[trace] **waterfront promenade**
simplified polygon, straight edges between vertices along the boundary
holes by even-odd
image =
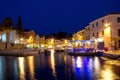
[[[7,50],[0,50],[0,56],[30,56],[38,53],[38,50],[25,49],[21,49],[13,50],[9,50],[5,49]]]
[[[116,55],[120,55],[120,50],[110,50],[108,51],[104,52],[106,53]]]

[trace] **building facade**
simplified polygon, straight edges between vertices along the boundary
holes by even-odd
[[[111,50],[111,48],[117,46],[115,47],[120,48],[120,38],[119,40],[120,34],[119,36],[120,32],[120,14],[111,14],[107,15],[98,19],[95,20],[89,24],[90,28],[90,40],[92,40],[98,43],[97,45],[99,45],[99,42],[103,42],[104,43],[104,47],[106,48],[110,48]]]
[[[114,48],[112,47],[119,49],[120,49],[120,14],[118,13],[112,13],[97,19],[89,23],[90,24],[86,27],[85,28],[84,30],[85,34],[81,36],[84,38],[80,38],[78,34],[79,33],[80,35],[80,32],[84,31],[82,30],[77,32],[77,33],[73,34],[73,40],[90,40],[94,42],[94,48],[101,49],[105,48],[110,49]]]

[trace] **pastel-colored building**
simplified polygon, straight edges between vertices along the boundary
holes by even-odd
[[[40,36],[38,35],[36,35],[36,42],[35,40],[36,44],[36,47],[40,47]]]
[[[11,30],[10,33],[10,43],[14,43],[19,44],[19,37],[16,30]]]
[[[40,47],[43,47],[44,49],[45,45],[45,36],[40,36]]]
[[[90,28],[89,24],[86,28],[85,26],[85,40],[90,40]]]
[[[28,42],[27,40],[28,44],[34,44],[35,42],[35,33],[32,29],[31,31],[25,31],[23,34],[24,38],[27,39],[28,39]]]
[[[119,40],[120,34],[119,36],[120,32],[120,14],[116,13],[112,13],[114,14],[109,14],[103,17],[97,19],[91,22],[90,21],[89,27],[90,25],[90,40],[92,40],[96,42],[97,42],[97,47],[99,44],[99,42],[103,42],[104,43],[104,47],[107,48],[112,48],[112,46],[116,46],[116,47],[120,48],[120,38]]]
[[[114,49],[112,48],[116,49],[114,48],[120,49],[120,13],[113,13],[106,15],[91,22],[89,24],[87,27],[86,26],[84,30],[85,34],[81,36],[85,37],[82,39],[83,38],[79,38],[78,32],[79,33],[83,31],[83,30],[77,32],[77,33],[73,34],[73,40],[89,40],[95,43],[91,45],[93,46],[91,47],[98,49],[108,49],[106,50],[110,49]]]
[[[72,40],[85,40],[85,30],[84,29],[79,31],[78,32],[73,34]]]

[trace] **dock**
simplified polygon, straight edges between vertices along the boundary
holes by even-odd
[[[0,50],[0,56],[30,56],[34,55],[38,53],[38,51],[30,50]]]

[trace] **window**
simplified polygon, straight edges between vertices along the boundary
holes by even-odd
[[[104,20],[101,21],[103,25],[104,21]]]
[[[98,26],[98,22],[96,22],[96,26]]]
[[[118,40],[118,45],[120,49],[120,40]]]
[[[89,27],[88,30],[89,32]]]
[[[118,35],[120,38],[120,29],[118,29]]]
[[[102,35],[104,35],[104,29],[102,32]]]
[[[120,17],[118,17],[117,20],[117,22],[120,22]]]
[[[93,32],[93,36],[94,38],[94,34]]]
[[[94,24],[92,24],[93,29],[94,28]]]
[[[81,33],[84,34],[84,32]]]
[[[96,37],[98,38],[98,31]]]

